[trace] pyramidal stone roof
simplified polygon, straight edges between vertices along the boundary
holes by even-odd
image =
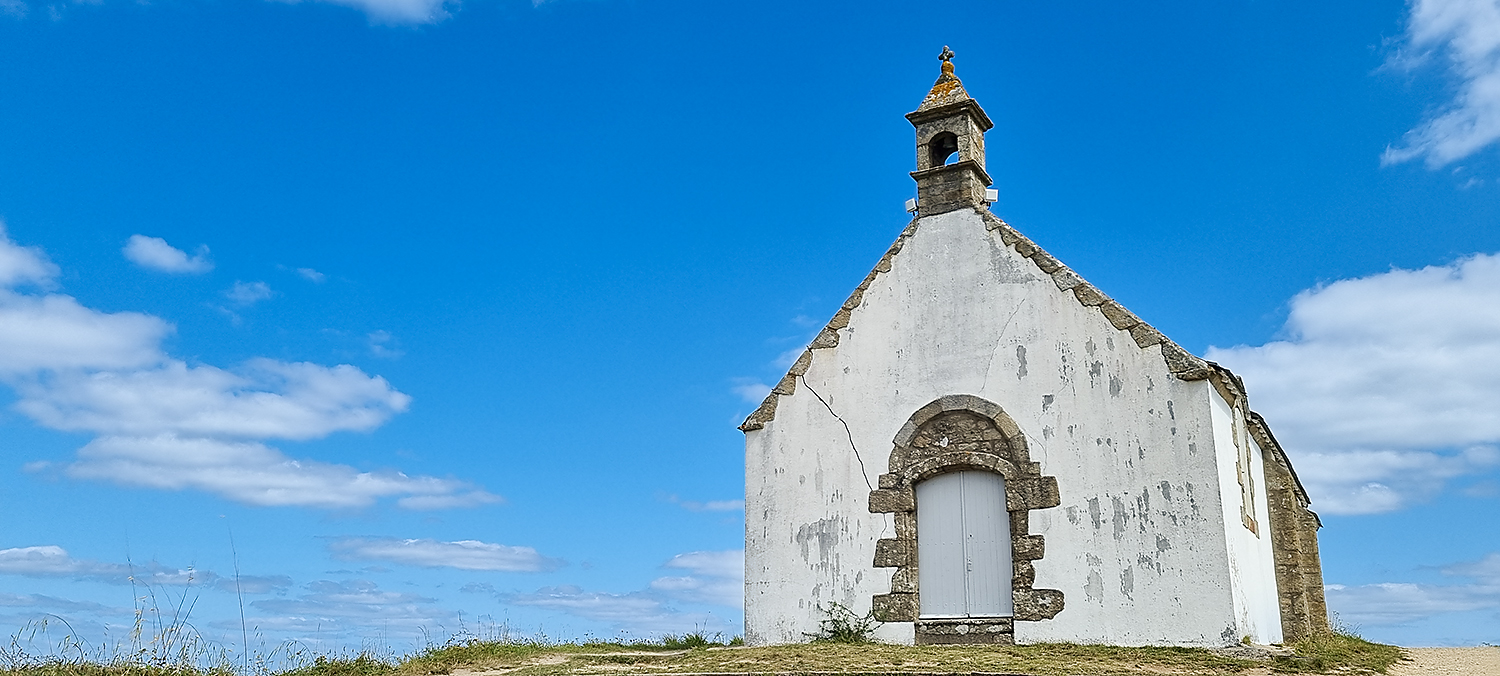
[[[941,107],[960,103],[971,100],[962,83],[954,72],[954,67],[951,60],[953,53],[945,45],[942,57],[941,74],[917,110],[918,113]]]

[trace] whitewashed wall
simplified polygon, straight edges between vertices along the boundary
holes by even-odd
[[[1031,533],[1046,536],[1046,557],[1036,562],[1036,587],[1063,590],[1066,606],[1054,620],[1015,623],[1018,642],[1069,641],[1126,644],[1223,645],[1244,635],[1235,611],[1208,382],[1179,380],[1169,373],[1158,347],[1141,349],[1093,308],[1087,308],[998,238],[973,211],[960,211],[924,218],[886,272],[874,280],[834,348],[814,350],[811,365],[794,394],[781,397],[774,420],[747,434],[746,638],[752,644],[799,642],[816,633],[822,607],[832,600],[864,613],[872,595],[888,592],[891,570],[872,567],[876,539],[894,536],[891,516],[869,514],[866,497],[886,467],[895,433],[918,408],[946,394],[972,394],[996,403],[1012,416],[1027,436],[1032,458],[1060,482],[1061,507],[1031,512]],[[882,639],[910,643],[914,632],[909,623],[882,626]]]
[[[1253,532],[1244,526],[1241,516],[1242,499],[1237,467],[1238,451],[1234,443],[1234,418],[1232,409],[1216,389],[1208,387],[1210,408],[1212,412],[1225,533],[1228,550],[1235,613],[1239,635],[1260,644],[1280,643],[1282,639],[1278,593],[1276,585],[1262,450],[1248,434],[1243,435],[1251,454],[1249,466],[1254,487],[1254,516],[1259,532]]]

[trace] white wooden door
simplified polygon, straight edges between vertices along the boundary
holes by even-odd
[[[1013,614],[1011,591],[1012,565],[1009,519],[1006,509],[1004,479],[998,474],[980,471],[964,471],[940,475],[916,485],[920,615],[925,618],[952,618],[1009,616]]]

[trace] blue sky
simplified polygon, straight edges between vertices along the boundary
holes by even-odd
[[[0,541],[0,628],[58,616],[98,643],[125,640],[136,608],[197,599],[190,620],[208,638],[236,650],[293,638],[328,646],[384,644],[400,650],[462,630],[573,636],[740,630],[742,437],[735,427],[906,224],[914,139],[905,119],[937,76],[937,51],[951,44],[960,76],[998,125],[987,138],[1000,215],[1179,343],[1240,371],[1316,498],[1331,607],[1370,638],[1413,645],[1500,641],[1500,315],[1500,4],[1493,0],[1163,3],[708,3],[632,0],[66,1],[0,0]]]

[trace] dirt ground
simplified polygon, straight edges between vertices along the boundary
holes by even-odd
[[[1484,647],[1442,648],[1410,648],[1406,649],[1413,661],[1400,663],[1390,669],[1391,676],[1500,676],[1500,647],[1488,646]]]

